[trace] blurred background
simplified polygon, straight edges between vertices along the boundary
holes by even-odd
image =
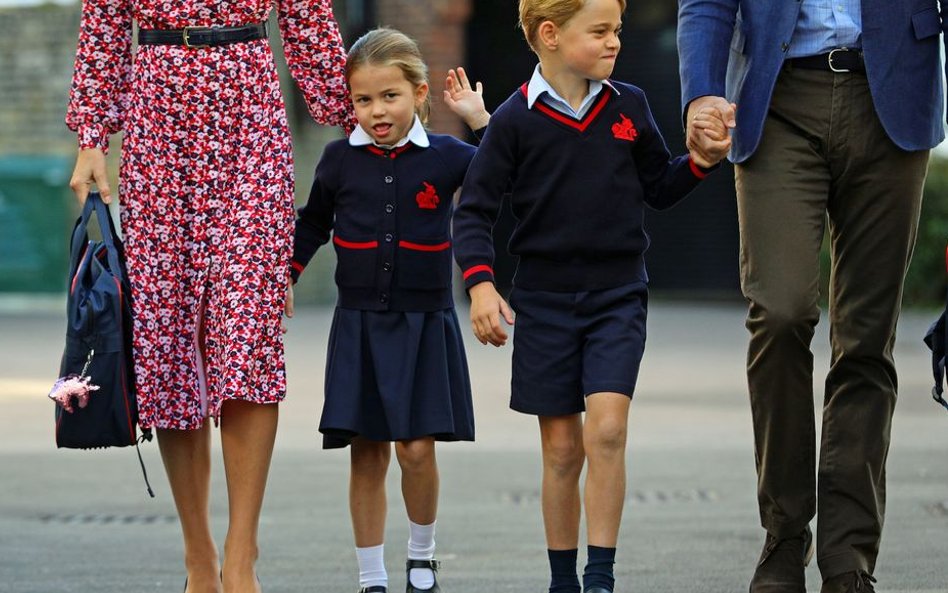
[[[59,299],[65,287],[66,239],[77,209],[67,187],[75,157],[75,138],[63,123],[80,16],[79,2],[38,2],[34,0],[0,0],[0,296],[8,301],[27,294],[30,304]],[[468,138],[467,129],[442,106],[440,91],[447,68],[465,64],[471,77],[484,83],[488,109],[493,109],[530,76],[535,60],[517,28],[516,0],[335,0],[334,8],[347,45],[369,28],[385,24],[402,30],[418,40],[431,70],[433,109],[431,130]],[[658,298],[739,302],[737,225],[732,168],[727,164],[684,202],[669,212],[648,212],[647,226],[653,242],[647,257],[653,292]],[[677,3],[666,0],[637,0],[627,10],[620,54],[614,77],[643,87],[672,153],[684,152],[675,35]],[[906,288],[906,305],[936,305],[944,299],[944,252],[948,228],[948,164],[937,150],[930,168],[917,250]],[[314,125],[295,86],[283,66],[282,73],[295,146],[298,202],[305,199],[322,146],[342,132]],[[303,303],[331,304],[336,296],[331,276],[334,257],[329,249],[322,250],[297,290],[297,300]],[[508,211],[500,221],[497,235],[498,253],[502,255],[512,221]],[[501,285],[508,286],[515,262],[507,256],[496,263]],[[113,137],[109,164],[116,184],[120,137]],[[279,35],[270,33],[275,52],[281,53]]]

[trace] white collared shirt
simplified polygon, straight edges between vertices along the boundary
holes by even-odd
[[[363,129],[361,125],[357,125],[349,137],[349,144],[355,147],[369,145],[374,145],[380,148],[391,149],[400,147],[410,142],[421,148],[426,148],[430,146],[430,142],[424,127],[419,117],[416,114],[413,125],[406,136],[402,138],[394,145],[381,145],[375,142],[368,132]]]
[[[578,110],[574,110],[567,100],[562,98],[541,74],[539,63],[537,65],[527,87],[527,102],[528,108],[532,108],[535,103],[544,93],[543,102],[554,109],[577,119],[582,119],[592,106],[594,100],[602,90],[603,85],[607,85],[618,94],[618,90],[606,80],[589,80],[589,86],[588,93],[581,103]]]

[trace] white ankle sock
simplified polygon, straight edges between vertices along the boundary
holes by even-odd
[[[436,522],[426,525],[420,525],[410,521],[410,538],[408,544],[408,560],[430,560],[434,558],[435,544],[434,538]],[[428,568],[412,568],[409,573],[409,579],[413,587],[420,589],[429,589],[434,585],[435,579],[433,571]]]
[[[387,573],[384,564],[384,543],[376,546],[356,548],[359,570],[359,587],[382,586],[387,587],[388,583]]]

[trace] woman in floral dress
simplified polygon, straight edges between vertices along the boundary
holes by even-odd
[[[110,134],[123,130],[119,200],[134,307],[134,355],[141,426],[154,427],[182,526],[189,592],[259,591],[255,570],[258,522],[277,424],[277,404],[286,392],[281,322],[291,254],[294,213],[291,141],[277,74],[264,27],[274,0],[84,0],[76,61],[66,122],[78,134],[79,154],[71,185],[81,202],[95,183],[107,202],[111,200],[104,159]],[[329,0],[275,0],[288,65],[317,123],[349,126],[352,119],[344,78],[344,50]],[[230,516],[222,565],[209,526],[210,418],[220,424]],[[132,52],[133,20],[139,27],[139,45]]]

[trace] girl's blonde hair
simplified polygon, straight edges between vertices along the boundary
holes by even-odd
[[[352,46],[348,52],[345,72],[347,83],[355,70],[364,65],[371,65],[379,67],[396,66],[402,71],[406,79],[415,87],[428,82],[428,69],[423,59],[417,43],[405,34],[390,28],[377,28],[360,37]],[[417,115],[423,124],[427,124],[430,111],[430,92],[423,104],[416,109]]]
[[[584,7],[586,0],[519,0],[519,25],[523,31],[527,41],[533,51],[539,54],[539,44],[537,38],[539,26],[546,21],[551,21],[558,27],[562,27],[566,23]],[[626,8],[626,0],[617,0],[623,13]]]

